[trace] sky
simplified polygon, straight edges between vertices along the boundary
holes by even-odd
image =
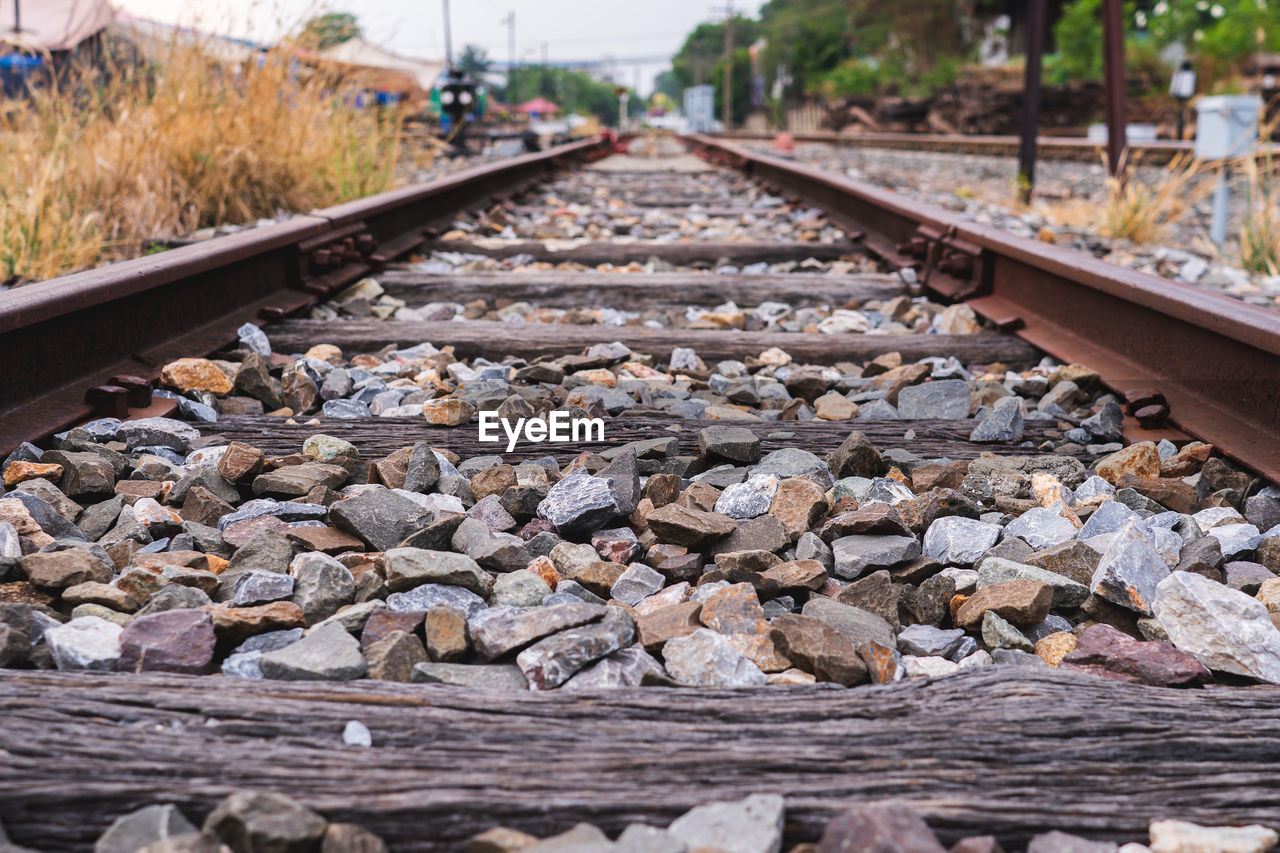
[[[502,20],[514,10],[516,62],[539,62],[544,42],[550,61],[578,61],[610,58],[616,61],[619,81],[649,94],[654,76],[664,69],[687,35],[698,23],[724,18],[725,0],[450,0],[454,56],[468,43],[485,47],[491,58],[506,63],[509,54],[508,29]],[[178,0],[113,0],[118,7],[130,14],[265,42],[275,41],[288,27],[324,11],[346,11],[356,14],[369,41],[406,56],[434,59],[445,57],[443,0]],[[755,14],[761,4],[758,0],[740,0],[734,5],[744,14]]]

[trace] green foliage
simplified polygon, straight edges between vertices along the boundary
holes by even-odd
[[[750,109],[750,61],[748,48],[736,48],[733,54],[732,93],[732,121],[735,126],[741,125]],[[711,82],[715,88],[715,115],[717,119],[723,117],[723,103],[722,99],[725,65],[722,61],[716,67]]]
[[[362,36],[362,31],[354,14],[333,12],[312,18],[306,22],[298,38],[299,43],[311,49],[322,50]]]
[[[559,68],[534,65],[518,67],[510,76],[522,103],[541,96],[560,107],[560,114],[574,113],[594,115],[606,124],[616,125],[619,117],[618,99],[614,92],[614,84],[597,80],[586,74]],[[507,89],[500,86],[495,91],[495,96],[500,100],[510,102]]]
[[[476,78],[488,72],[492,65],[492,61],[488,58],[487,51],[483,48],[475,45],[467,44],[455,64],[471,77]]]

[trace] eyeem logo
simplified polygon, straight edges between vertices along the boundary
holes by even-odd
[[[482,443],[499,443],[502,439],[498,432],[499,424],[507,438],[507,452],[512,452],[520,441],[523,432],[523,441],[538,443],[546,441],[556,443],[570,443],[582,441],[604,441],[604,421],[600,418],[571,418],[566,411],[552,411],[547,419],[535,418],[519,418],[513,426],[508,418],[499,418],[497,411],[480,411],[478,424],[478,440]]]

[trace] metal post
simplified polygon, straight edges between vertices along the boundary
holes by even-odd
[[[1108,132],[1108,166],[1112,176],[1121,177],[1124,150],[1127,142],[1126,135],[1127,112],[1125,98],[1124,41],[1123,0],[1103,0],[1104,67],[1106,120]]]
[[[733,58],[733,35],[734,11],[732,1],[728,4],[725,34],[725,64],[723,100],[723,118],[724,128],[727,132],[732,129],[732,80]]]
[[[446,55],[446,66],[452,68],[451,28],[450,17],[449,0],[442,0],[443,4],[445,49]]]
[[[1210,239],[1216,245],[1221,246],[1226,242],[1229,201],[1228,164],[1224,163],[1219,166],[1217,179],[1212,206],[1212,216],[1210,226]]]
[[[14,0],[14,26],[13,33],[21,33],[20,10],[20,0]]]
[[[508,87],[507,98],[510,104],[514,105],[518,103],[518,98],[517,94],[518,86],[516,75],[515,30],[515,13],[512,9],[503,21],[508,27],[509,51],[508,74]]]
[[[1030,202],[1034,183],[1037,147],[1038,122],[1041,97],[1041,74],[1045,35],[1046,0],[1030,0],[1028,14],[1027,47],[1019,158],[1019,194],[1021,202],[1025,204]]]

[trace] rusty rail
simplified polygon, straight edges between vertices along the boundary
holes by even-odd
[[[1141,428],[1159,423],[1166,407],[1171,423],[1273,481],[1280,479],[1280,314],[1226,296],[1101,261],[1079,253],[984,226],[872,186],[703,135],[691,135],[685,139],[707,157],[737,167],[765,184],[819,207],[848,229],[864,232],[866,244],[894,266],[915,268],[927,288],[942,297],[966,301],[980,314],[1063,361],[1084,363],[1097,370],[1108,387],[1130,398],[1134,412],[1146,407],[1142,423],[1130,422],[1126,431],[1132,438],[1149,434]]]
[[[399,189],[296,217],[280,223],[46,281],[0,293],[0,363],[9,368],[0,372],[0,454],[6,454],[22,441],[45,435],[97,414],[124,416],[150,406],[149,380],[172,358],[211,351],[235,340],[236,330],[243,322],[268,323],[304,309],[322,297],[361,278],[431,237],[430,227],[466,207],[510,193],[573,160],[602,156],[612,150],[608,141],[592,139],[467,170],[438,181]]]

